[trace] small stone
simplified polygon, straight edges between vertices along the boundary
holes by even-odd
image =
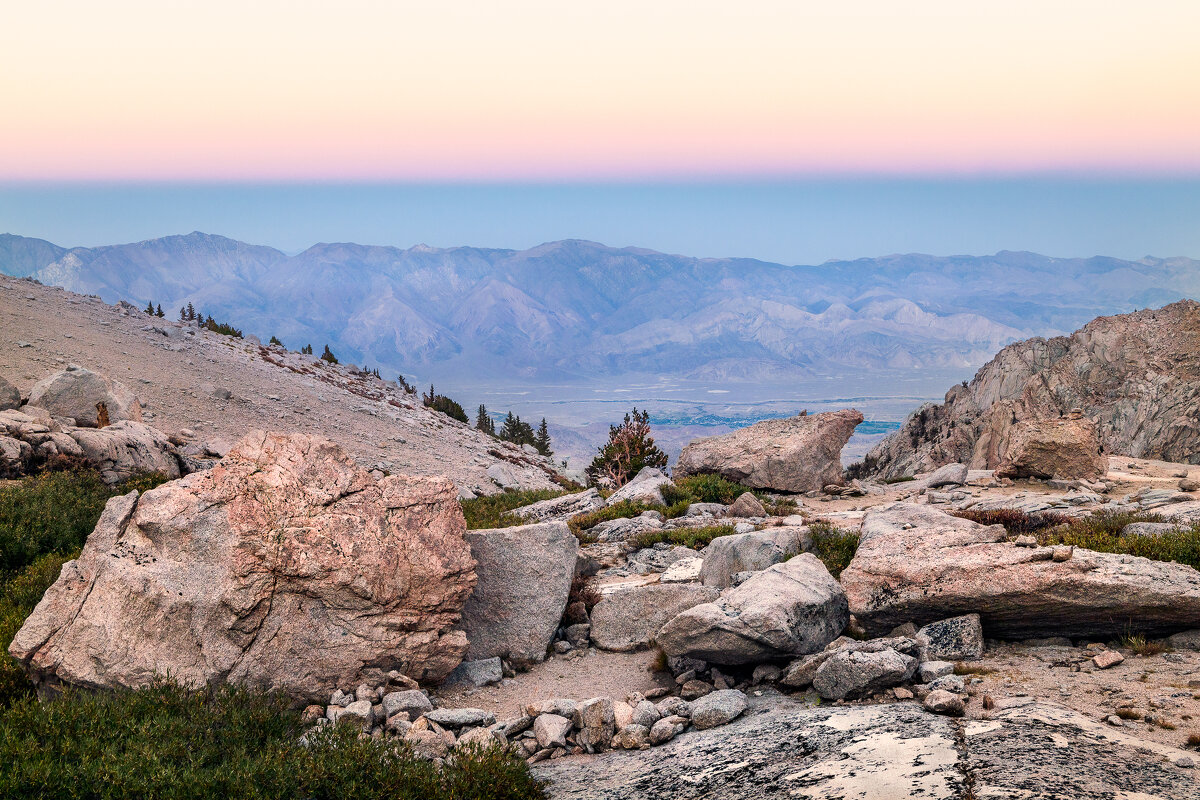
[[[693,679],[688,681],[682,686],[680,696],[686,700],[693,700],[705,696],[713,691],[713,686],[703,681]]]
[[[1117,650],[1105,650],[1095,655],[1092,659],[1092,663],[1099,669],[1107,669],[1122,663],[1125,659]]]
[[[617,731],[612,740],[613,748],[630,750],[641,749],[649,744],[650,727],[640,724],[629,724]]]
[[[1014,544],[1019,547],[1033,548],[1037,547],[1037,541],[1036,537],[1029,535],[1021,535],[1015,538]]]
[[[566,737],[572,730],[571,720],[556,714],[541,714],[534,720],[533,731],[538,743],[542,748],[559,747],[566,747]]]
[[[761,664],[755,667],[752,676],[752,683],[756,685],[762,683],[774,683],[778,681],[782,675],[782,671],[778,666],[770,664]]]
[[[913,692],[906,688],[898,687],[892,690],[897,700],[911,700],[914,696]]]
[[[424,716],[428,720],[441,726],[453,728],[482,725],[491,725],[495,723],[496,719],[493,713],[477,708],[444,708],[427,712]]]
[[[956,694],[943,690],[934,690],[927,695],[923,703],[924,707],[933,713],[950,716],[961,716],[964,711],[964,705],[962,699]]]
[[[1182,768],[1189,769],[1194,767],[1194,760],[1188,756],[1181,756],[1176,758],[1174,762],[1175,766]]]
[[[643,700],[633,707],[631,721],[632,724],[644,726],[648,729],[654,725],[662,716],[655,705],[649,701]]]
[[[406,690],[386,693],[382,699],[382,703],[386,716],[390,718],[400,713],[406,713],[411,718],[416,718],[433,710],[432,704],[427,696],[422,692],[414,690]]]
[[[954,663],[947,661],[928,661],[920,664],[917,669],[919,680],[923,683],[928,683],[944,676],[954,674]]]
[[[1124,724],[1120,717],[1114,715],[1110,715],[1105,718],[1105,722],[1111,726],[1118,727],[1123,727]]]
[[[691,720],[693,725],[698,729],[706,729],[723,725],[733,720],[745,710],[747,703],[745,694],[737,690],[728,689],[713,692],[702,697],[693,703]]]
[[[1052,552],[1052,560],[1055,562],[1065,562],[1071,559],[1073,554],[1073,546],[1063,545],[1053,547]]]
[[[655,723],[650,729],[649,740],[652,745],[659,745],[665,743],[686,729],[688,722],[687,718],[680,716],[667,716]]]

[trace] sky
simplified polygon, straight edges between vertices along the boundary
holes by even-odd
[[[965,3],[958,0],[811,2],[804,0],[609,0],[599,3],[540,0],[405,2],[401,0],[46,0],[8,5],[0,32],[0,229],[71,245],[96,245],[201,230],[296,251],[318,241],[519,247],[570,237],[705,256],[750,256],[792,264],[912,251],[946,254],[1026,249],[1053,255],[1200,255],[1200,5],[1194,0],[1010,0],[1004,3]]]
[[[954,0],[857,0],[841,3],[794,0],[610,0],[446,0],[442,2],[383,0],[45,0],[8,4],[0,36],[0,180],[635,181],[698,177],[752,179],[821,175],[963,175],[1055,172],[1173,176],[1200,173],[1200,5],[1192,0],[1008,0],[999,4]]]

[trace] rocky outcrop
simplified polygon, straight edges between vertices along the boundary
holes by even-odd
[[[142,415],[139,400],[128,387],[105,376],[72,364],[64,370],[56,372],[34,385],[30,393],[28,404],[46,409],[52,416],[73,418],[78,426],[96,427],[98,423],[98,404],[103,404],[110,422],[124,420],[141,421]]]
[[[847,602],[841,587],[817,558],[810,554],[802,554],[784,563],[774,565],[758,573],[714,602],[698,605],[680,614],[665,624],[656,637],[659,645],[669,656],[685,656],[720,665],[747,664],[819,651],[841,633],[848,621]]]
[[[573,515],[594,511],[602,507],[604,502],[597,489],[592,488],[585,491],[561,496],[514,509],[510,514],[514,517],[531,523],[569,519]]]
[[[1073,412],[1068,418],[1025,420],[1012,426],[1005,458],[995,471],[997,477],[1022,478],[1094,479],[1104,476],[1108,469],[1108,459],[1102,452],[1094,423]]]
[[[1164,800],[1190,800],[1197,794],[1194,776],[1172,762],[1195,754],[1125,733],[1058,706],[1032,703],[993,711],[989,721],[963,725],[910,703],[896,704],[810,707],[799,698],[748,697],[749,711],[722,728],[687,733],[654,750],[616,752],[606,756],[601,770],[590,760],[562,758],[535,765],[535,776],[548,781],[547,794],[555,800],[659,800],[663,798],[720,798],[724,800],[791,800],[798,797],[879,800],[886,798],[922,798],[926,800],[957,800],[972,795],[982,798],[1075,798],[1152,797]]]
[[[723,589],[733,585],[735,575],[742,572],[753,572],[763,570],[811,548],[811,539],[805,527],[782,526],[741,534],[734,534],[715,538],[706,549],[699,577],[703,585]]]
[[[720,593],[715,589],[689,584],[653,584],[609,593],[591,611],[591,642],[600,649],[614,651],[630,651],[649,646],[663,625],[682,612],[695,606],[715,601]]]
[[[826,485],[842,483],[841,450],[863,418],[860,412],[847,410],[763,421],[721,436],[695,440],[684,448],[675,467],[675,474],[683,476],[704,473],[713,473],[750,487],[792,492],[820,490]]]
[[[120,421],[101,429],[76,427],[62,424],[42,408],[27,405],[20,408],[0,411],[0,477],[20,477],[36,466],[59,456],[84,459],[99,471],[103,480],[111,485],[144,473],[159,473],[169,478],[179,477],[186,463],[172,443],[159,431],[141,422]]]
[[[563,616],[575,570],[578,542],[563,521],[507,528],[467,531],[466,537],[476,562],[477,583],[464,609],[462,626],[470,643],[467,659],[478,660],[499,656],[522,666],[542,661]]]
[[[899,430],[870,451],[858,471],[887,478],[928,471],[946,463],[962,462],[974,469],[994,469],[1004,461],[1017,422],[1061,418],[1075,409],[1097,424],[1100,441],[1106,453],[1200,464],[1200,396],[1194,389],[1200,378],[1200,302],[1182,301],[1161,308],[1095,319],[1071,335],[1050,339],[1034,338],[1006,346],[966,384],[949,389],[942,404],[927,404],[912,414]]]
[[[88,687],[140,686],[165,673],[187,685],[232,683],[324,700],[337,687],[382,681],[391,669],[424,680],[440,680],[460,663],[468,645],[464,634],[454,629],[474,585],[474,568],[454,487],[444,479],[391,476],[376,480],[332,443],[317,437],[250,432],[216,467],[163,485],[141,496],[133,493],[111,500],[77,560],[69,562],[15,637],[9,650],[37,684],[67,683]]]
[[[10,383],[2,376],[0,376],[0,411],[18,408],[21,403],[21,397],[20,392],[17,387]]]
[[[174,447],[163,433],[141,422],[120,421],[101,429],[77,428],[68,431],[87,459],[100,473],[106,483],[113,484],[144,473],[159,473],[170,478],[179,477],[181,473],[179,457]]]
[[[868,512],[863,522],[857,554],[840,576],[852,612],[870,635],[881,635],[906,622],[922,625],[954,616],[978,613],[987,637],[1017,639],[1051,636],[1113,636],[1127,631],[1131,623],[1147,634],[1168,633],[1200,626],[1200,572],[1187,566],[1125,555],[1092,552],[1077,548],[1063,561],[1054,559],[1054,548],[1021,547],[1009,542],[1003,526],[983,526],[924,505],[898,503]]]
[[[672,483],[671,479],[662,471],[653,467],[645,467],[632,479],[609,496],[605,504],[611,506],[621,502],[638,502],[650,505],[661,505],[665,503],[662,493],[662,488]]]

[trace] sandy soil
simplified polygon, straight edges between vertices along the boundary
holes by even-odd
[[[474,707],[492,711],[501,719],[520,715],[525,706],[554,698],[582,700],[597,697],[623,699],[632,692],[643,692],[659,686],[675,686],[673,677],[666,673],[651,673],[650,668],[656,658],[654,652],[612,653],[589,648],[584,655],[573,658],[554,656],[500,685],[462,691],[437,692],[442,704],[449,707]]]

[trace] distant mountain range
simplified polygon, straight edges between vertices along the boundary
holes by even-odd
[[[1001,252],[991,256],[899,255],[790,267],[745,258],[695,258],[573,240],[548,243],[526,250],[369,246],[345,243],[316,245],[297,255],[199,232],[130,244],[70,249],[22,236],[0,235],[0,271],[116,301],[160,303],[172,318],[186,302],[264,339],[275,334],[291,348],[328,343],[341,359],[423,377],[434,375],[554,382],[638,373],[708,381],[761,383],[858,371],[974,367],[1015,339],[1067,332],[1098,316],[1200,296],[1200,261],[1184,258],[1126,261],[1110,258],[1058,259],[1025,252]]]

